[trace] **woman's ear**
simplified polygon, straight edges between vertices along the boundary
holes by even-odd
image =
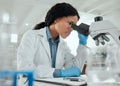
[[[57,19],[53,22],[56,23],[60,21],[62,19],[60,18]]]

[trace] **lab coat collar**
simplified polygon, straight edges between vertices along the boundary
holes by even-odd
[[[41,41],[43,45],[44,46],[49,58],[49,59],[51,63],[51,57],[50,50],[49,43],[47,39],[46,31],[46,27],[42,29],[41,28],[38,32],[38,36],[39,34],[41,36],[41,40],[43,41]],[[60,41],[58,45],[58,48],[56,56],[56,60],[59,58],[61,58],[61,54],[59,54],[63,51],[61,51],[61,47],[62,47],[64,42],[61,36],[59,36],[60,40],[59,38]],[[58,54],[58,52],[59,52],[59,53]]]

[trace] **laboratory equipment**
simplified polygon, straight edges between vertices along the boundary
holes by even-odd
[[[89,57],[87,59],[87,66],[86,73],[88,78],[87,82],[88,86],[119,86],[120,84],[120,68],[119,70],[120,64],[120,46],[120,29],[119,29],[113,24],[109,21],[107,20],[103,20],[103,18],[101,17],[97,17],[96,19],[95,17],[95,22],[91,23],[91,25],[83,24],[83,23],[78,26],[76,25],[71,25],[71,27],[75,30],[76,30],[80,33],[87,36],[87,35],[91,34],[89,35],[94,39],[97,46],[94,51],[93,48],[90,52]],[[115,42],[116,43],[105,44],[105,41],[107,41],[107,42],[111,40],[108,36],[111,36]],[[99,45],[98,47],[99,43],[103,44],[100,47]]]
[[[27,77],[28,85],[29,86],[33,86],[33,79],[34,81],[33,76],[33,72],[31,71],[0,71],[0,86],[18,86],[17,82],[19,77],[19,75],[25,75]]]
[[[74,28],[72,29],[77,31],[77,32],[86,36],[88,36],[90,31],[89,30],[89,25],[82,23],[78,26],[72,23],[71,22],[71,27]]]
[[[120,72],[119,67],[120,66],[119,62],[120,60],[118,59],[120,54],[118,53],[120,53],[119,50],[120,50],[118,46],[113,44],[107,44],[103,46],[99,46],[94,49],[91,50],[90,53],[89,57],[87,59],[87,67],[86,72],[88,80],[87,79],[88,86],[120,86],[118,84],[118,80],[120,82],[119,80],[120,80],[120,75],[119,77]]]
[[[90,35],[95,41],[96,45],[99,45],[99,43],[103,44],[104,46],[105,42],[105,41],[109,41],[110,39],[105,35],[111,35],[111,37],[115,40],[118,45],[120,45],[120,29],[117,28],[114,24],[107,20],[104,20],[100,17],[96,17],[95,20],[95,22],[92,22],[91,25],[89,25],[82,23],[78,26],[74,24],[71,24],[71,26],[73,29],[74,30],[75,30],[80,33],[86,36],[88,36],[90,33]]]
[[[120,30],[113,24],[109,21],[107,20],[105,20],[101,19],[103,20],[94,22],[91,24],[89,29],[91,37],[95,40],[96,45],[99,45],[100,42],[103,46],[97,46],[95,49],[97,50],[91,50],[90,55],[88,56],[90,56],[87,60],[87,68],[86,72],[87,70],[88,82],[88,86],[119,86],[120,84],[120,75],[119,77],[120,72],[119,68],[120,64],[119,65],[120,59],[119,60],[120,52],[120,39],[119,41],[120,34]],[[105,44],[105,41],[111,41],[109,40],[116,41],[113,43],[111,42],[107,44]],[[108,36],[111,36],[113,39],[108,38]],[[100,18],[99,16],[98,18]]]
[[[120,38],[119,40],[120,36],[120,29],[117,28],[114,24],[107,20],[103,20],[101,21],[93,22],[90,26],[89,30],[90,28],[90,33],[91,37],[95,40],[96,44],[96,45],[100,45],[97,43],[102,43],[104,45],[105,44],[104,39],[107,41],[109,41],[109,39],[104,35],[109,35],[115,40],[118,45],[120,45]]]

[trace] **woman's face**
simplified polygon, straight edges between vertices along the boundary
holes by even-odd
[[[70,23],[76,24],[78,20],[78,17],[76,16],[70,16],[66,17],[60,18],[55,21],[55,28],[57,32],[62,38],[66,38],[71,32],[72,31],[72,27],[71,27]]]

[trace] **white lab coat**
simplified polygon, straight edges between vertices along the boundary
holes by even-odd
[[[60,36],[60,41],[58,47],[57,53],[56,56],[56,60],[55,68],[54,68],[51,68],[51,57],[50,52],[49,43],[47,39],[46,32],[46,28],[42,28],[44,29],[36,30],[30,30],[28,31],[24,34],[20,44],[18,48],[17,55],[17,64],[18,70],[35,70],[35,77],[53,77],[53,76],[54,69],[56,68],[59,69],[65,67],[65,68],[76,65],[77,66],[81,69],[87,57],[87,47],[83,46],[84,45],[79,45],[77,50],[77,54],[78,55],[74,56],[70,53],[70,49],[68,48],[66,44]],[[72,46],[77,46],[75,45],[74,45]]]

